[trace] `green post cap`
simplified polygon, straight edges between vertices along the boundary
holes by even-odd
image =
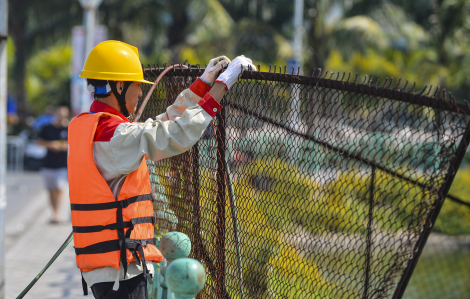
[[[175,294],[175,299],[194,299],[197,294],[202,290],[206,282],[206,274],[203,265],[199,261],[189,258],[181,258],[172,262],[168,267],[165,278],[167,282],[168,289]]]
[[[161,251],[164,257],[170,262],[174,260],[182,258],[186,258],[189,256],[191,249],[191,242],[188,236],[182,233],[178,232],[170,232],[166,234],[161,238],[160,245]]]

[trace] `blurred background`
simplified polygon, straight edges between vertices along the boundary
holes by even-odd
[[[333,72],[350,72],[362,75],[379,75],[379,84],[384,82],[386,77],[403,78],[415,83],[419,91],[426,85],[440,86],[452,92],[458,102],[470,98],[470,39],[470,0],[304,0],[301,15],[294,19],[294,0],[138,0],[128,1],[104,0],[97,3],[91,47],[106,38],[120,40],[139,48],[140,58],[144,65],[183,62],[205,65],[213,57],[225,55],[232,59],[241,53],[249,57],[265,71],[275,66],[300,66],[302,74],[309,75],[317,68]],[[34,143],[37,132],[52,114],[53,107],[64,105],[70,107],[73,115],[86,110],[89,99],[83,99],[83,81],[78,78],[90,42],[86,37],[86,22],[92,19],[91,0],[81,0],[9,0],[8,77],[8,166],[9,172],[35,171],[40,169],[45,150]],[[447,294],[456,288],[451,282],[454,276],[463,277],[456,283],[470,285],[468,266],[470,258],[470,207],[448,200],[444,205],[434,230],[437,234],[423,254],[406,294],[409,298],[446,298],[458,298]],[[470,203],[470,155],[467,154],[450,193]]]

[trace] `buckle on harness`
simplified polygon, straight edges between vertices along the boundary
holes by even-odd
[[[143,246],[146,246],[147,242],[146,240],[138,240],[126,239],[126,247],[132,254],[138,265],[141,265],[143,268],[143,272],[144,276],[148,281],[151,284],[153,284],[153,280],[147,267],[147,266],[143,249]],[[139,255],[137,253],[138,251]],[[140,259],[139,257],[140,254]]]

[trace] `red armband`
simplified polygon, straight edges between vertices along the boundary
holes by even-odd
[[[188,88],[197,95],[202,98],[207,93],[208,93],[212,86],[207,84],[199,78]]]
[[[218,103],[212,96],[210,93],[206,93],[202,99],[198,102],[199,106],[205,110],[212,117],[214,117],[217,113],[219,111],[224,107]]]

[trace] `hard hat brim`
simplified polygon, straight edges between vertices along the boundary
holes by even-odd
[[[155,83],[150,81],[144,80],[139,80],[135,82],[147,83],[148,84],[154,85]]]
[[[120,81],[127,81],[144,83],[154,85],[154,82],[149,81],[144,79],[139,80],[125,80],[117,78],[105,78],[101,76],[98,77],[88,76],[81,74],[80,73],[79,77],[87,79],[105,80]],[[83,74],[83,71],[82,72]]]

